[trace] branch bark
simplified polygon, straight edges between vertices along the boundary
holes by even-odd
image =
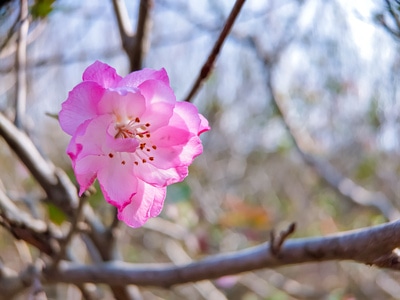
[[[216,59],[235,21],[240,12],[245,0],[236,0],[231,12],[227,19],[223,28],[209,55],[200,72],[197,78],[190,91],[184,101],[191,102],[203,82],[209,75]]]
[[[29,28],[28,9],[28,0],[20,0],[20,20],[21,24],[19,28],[19,34],[17,43],[16,62],[16,71],[17,75],[16,86],[15,118],[15,122],[16,126],[20,129],[24,127],[23,123],[25,118],[26,102],[27,89],[26,70],[26,57],[27,37]]]
[[[169,287],[173,285],[203,280],[265,268],[275,268],[288,265],[336,260],[350,260],[379,267],[400,270],[399,258],[394,250],[400,246],[400,221],[398,221],[323,237],[303,238],[287,240],[276,255],[272,253],[269,242],[255,247],[236,252],[211,256],[199,261],[176,266],[169,264],[135,264],[119,262],[112,262],[90,266],[67,263],[61,266],[58,272],[54,273],[49,277],[44,272],[43,277],[44,282],[85,283],[85,282],[129,285]]]
[[[113,6],[116,17],[122,44],[122,46],[126,53],[130,62],[130,72],[141,69],[142,67],[143,58],[147,50],[149,41],[148,39],[150,24],[151,23],[150,14],[153,4],[152,0],[140,0],[138,15],[136,29],[136,33],[132,28],[132,26],[128,16],[127,10],[123,0],[113,0]]]

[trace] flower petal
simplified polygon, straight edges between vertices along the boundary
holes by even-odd
[[[132,198],[132,202],[123,208],[118,210],[118,218],[126,223],[128,226],[136,228],[142,226],[149,218],[158,216],[162,209],[166,194],[166,188],[157,188],[146,183],[142,181],[138,181],[137,193]]]
[[[104,93],[104,89],[96,83],[92,82],[84,82],[79,84],[70,92],[66,101],[62,105],[62,109],[59,114],[59,119],[60,125],[63,130],[70,135],[73,135],[79,126],[85,121],[93,118],[98,115],[97,110],[97,106],[99,101],[102,97]]]
[[[146,105],[144,97],[138,92],[136,93],[130,91],[124,90],[108,90],[99,102],[98,105],[99,114],[112,114],[116,116],[116,123],[125,122],[130,119],[142,116],[143,113],[146,109]]]
[[[110,148],[108,143],[106,143],[108,134],[107,130],[113,122],[113,115],[103,115],[96,118],[87,121],[80,126],[76,132],[73,140],[77,145],[81,145],[77,149],[81,150],[78,154],[80,158],[89,155],[108,155],[109,152],[114,152],[113,148]]]
[[[174,112],[182,119],[177,119],[172,118],[169,124],[173,126],[175,122],[181,123],[181,120],[184,120],[190,132],[195,133],[193,134],[199,135],[204,132],[210,129],[208,122],[200,113],[199,115],[197,108],[193,104],[186,102],[177,102],[175,106]]]
[[[148,69],[146,68],[139,71],[136,71],[129,74],[118,82],[118,86],[121,87],[131,87],[136,88],[144,82],[148,80],[153,80],[162,81],[164,84],[169,86],[169,79],[167,73],[164,68],[163,68],[159,70]]]
[[[84,72],[82,77],[83,81],[93,81],[97,83],[101,86],[105,88],[114,87],[122,78],[117,74],[115,69],[106,64],[96,60],[93,64],[86,68]]]
[[[150,129],[154,131],[160,127],[168,124],[170,118],[172,117],[174,108],[176,103],[176,99],[174,94],[171,88],[167,85],[160,81],[149,80],[141,84],[139,88],[141,93],[146,100],[146,110],[141,117],[143,121],[151,124]]]
[[[76,160],[74,166],[74,172],[79,185],[80,186],[79,195],[80,196],[92,185],[97,176],[98,171],[100,166],[104,165],[106,158],[102,156],[87,156],[83,158]]]
[[[119,209],[123,208],[131,202],[134,195],[137,193],[138,181],[136,177],[133,173],[133,164],[127,155],[114,154],[116,155],[113,157],[108,157],[102,161],[101,169],[98,171],[97,176],[101,189],[107,202],[115,206]]]

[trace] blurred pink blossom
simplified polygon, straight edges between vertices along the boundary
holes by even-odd
[[[144,69],[130,74],[123,78],[116,73],[115,69],[103,63],[97,61],[86,69],[83,75],[83,82],[79,83],[69,94],[59,114],[60,125],[64,131],[72,137],[67,149],[80,188],[79,196],[97,179],[106,200],[118,208],[118,217],[131,227],[138,227],[144,224],[148,218],[157,216],[161,211],[166,193],[166,186],[183,180],[188,175],[188,167],[196,156],[202,153],[202,146],[199,135],[209,129],[208,122],[191,103],[177,101],[169,83],[168,75],[164,69],[158,70]]]

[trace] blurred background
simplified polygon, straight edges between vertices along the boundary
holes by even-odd
[[[160,217],[150,220],[142,229],[131,229],[120,223],[119,243],[125,261],[142,263],[159,262],[180,263],[218,253],[238,250],[268,241],[271,229],[284,229],[290,222],[297,222],[295,237],[318,236],[387,222],[388,216],[370,205],[361,205],[327,180],[325,174],[304,160],[304,152],[336,170],[342,179],[349,179],[358,187],[385,198],[393,208],[399,208],[400,142],[400,103],[399,96],[400,60],[396,18],[399,5],[398,1],[292,0],[247,0],[225,44],[210,76],[194,99],[194,103],[210,122],[212,130],[203,135],[204,153],[194,161],[186,181],[169,187],[166,204]],[[115,15],[111,1],[48,0],[30,1],[31,11],[26,61],[27,93],[25,128],[42,153],[72,176],[71,164],[65,152],[69,137],[61,131],[57,121],[47,114],[57,114],[71,89],[80,82],[83,70],[97,59],[108,63],[121,75],[129,73],[129,61],[122,48]],[[400,299],[400,274],[349,262],[330,262],[294,266],[230,276],[214,281],[179,286],[169,289],[139,288],[144,299]],[[205,61],[234,3],[228,0],[212,1],[153,0],[149,47],[142,66],[166,69],[178,99],[185,98]],[[62,227],[66,219],[54,207],[39,204],[42,194],[35,181],[13,154],[4,141],[0,139],[0,179],[6,191],[19,201],[20,207]],[[0,19],[0,110],[12,119],[15,113],[16,85],[16,24],[19,19],[19,1],[1,1]],[[23,266],[22,254],[9,233],[0,227],[0,259],[17,270]],[[106,224],[111,222],[113,211],[98,192],[90,198],[90,203]],[[74,299],[75,287],[60,285],[47,288],[51,299]],[[131,24],[136,24],[139,1],[126,1]],[[105,299],[111,296],[106,289],[101,292]],[[27,248],[31,256],[37,255],[34,249]],[[83,247],[77,239],[75,249]]]

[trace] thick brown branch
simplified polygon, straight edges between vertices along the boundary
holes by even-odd
[[[236,0],[235,4],[230,14],[227,19],[223,28],[215,44],[201,70],[196,80],[189,93],[185,99],[185,101],[190,102],[200,87],[202,83],[209,75],[216,59],[222,47],[222,46],[226,39],[237,17],[240,12],[245,0]]]
[[[136,31],[133,30],[128,16],[127,9],[123,0],[113,0],[113,6],[116,17],[122,44],[122,46],[126,53],[130,62],[130,71],[135,71],[142,68],[142,62],[148,46],[148,37],[150,25],[150,12],[153,5],[153,0],[141,0],[139,6],[137,23],[136,27]]]
[[[265,268],[274,268],[287,265],[335,260],[351,260],[380,267],[400,270],[399,261],[393,250],[400,246],[400,220],[373,227],[322,237],[295,239],[287,240],[281,248],[278,257],[271,253],[269,243],[237,252],[212,256],[199,261],[177,266],[169,264],[134,264],[118,262],[113,262],[90,266],[82,265],[66,264],[61,267],[58,273],[52,273],[51,277],[44,276],[44,280],[48,282],[83,283],[87,282],[113,284],[132,284],[144,286],[155,286],[168,287],[176,284],[180,284],[219,277],[232,274]]]
[[[149,42],[149,34],[151,22],[150,14],[153,4],[153,0],[141,0],[140,2],[138,18],[136,29],[136,33],[135,42],[133,48],[128,54],[127,52],[130,62],[130,71],[135,71],[141,69],[144,56],[146,54]]]

